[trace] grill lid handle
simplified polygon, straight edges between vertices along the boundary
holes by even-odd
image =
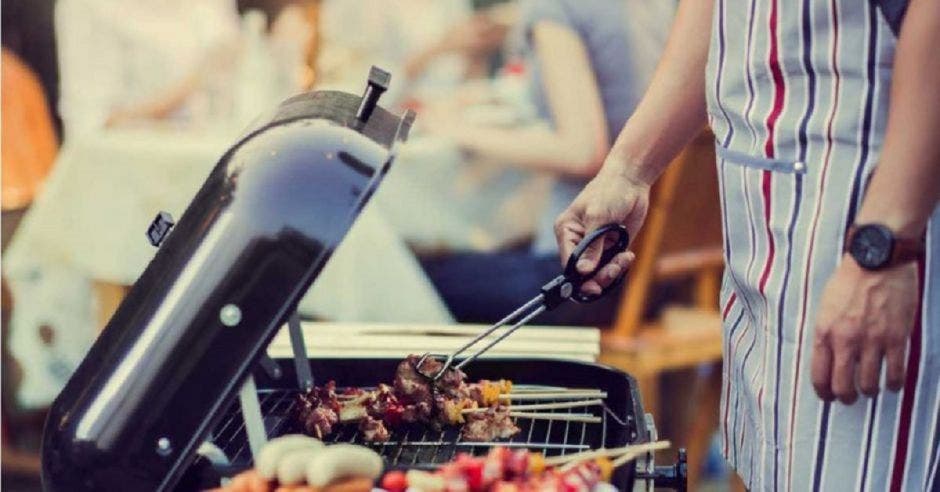
[[[376,66],[372,66],[369,75],[368,82],[359,107],[356,114],[356,119],[363,124],[367,123],[378,103],[378,101],[382,94],[388,90],[391,76],[389,72],[387,72]]]

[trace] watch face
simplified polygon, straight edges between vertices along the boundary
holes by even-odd
[[[874,269],[882,267],[889,261],[893,245],[893,236],[887,228],[879,225],[866,225],[858,228],[853,236],[850,246],[850,253],[863,268]]]

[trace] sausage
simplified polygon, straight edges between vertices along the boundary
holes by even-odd
[[[291,451],[283,455],[277,464],[276,477],[279,484],[284,485],[290,485],[303,484],[305,480],[307,467],[315,458],[318,455],[325,452],[325,448],[305,448]]]
[[[259,453],[255,461],[255,467],[261,477],[272,481],[277,475],[278,464],[283,457],[296,450],[313,449],[318,449],[323,447],[323,443],[314,438],[298,434],[288,435],[273,439],[264,446]]]
[[[237,475],[222,489],[228,492],[269,492],[271,487],[267,480],[259,476],[255,470],[251,469]]]
[[[443,492],[446,488],[445,478],[439,475],[420,470],[409,470],[406,474],[407,483],[410,489],[412,489],[423,492]]]
[[[275,492],[319,492],[319,491],[311,487],[304,485],[292,485],[290,486],[277,486],[279,487],[273,491]]]
[[[321,492],[370,492],[373,488],[374,483],[373,479],[361,477],[342,480],[326,485],[321,490]]]
[[[307,483],[318,488],[343,478],[356,477],[368,478],[374,480],[381,474],[383,463],[381,457],[369,448],[348,444],[336,444],[328,447],[317,453],[308,464],[306,470]]]

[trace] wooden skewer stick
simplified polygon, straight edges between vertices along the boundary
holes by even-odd
[[[499,400],[510,400],[514,401],[535,400],[562,399],[606,398],[608,393],[601,391],[587,391],[579,392],[571,391],[571,392],[521,393],[499,394]]]
[[[601,399],[592,399],[590,400],[584,400],[567,402],[513,405],[509,406],[513,410],[524,410],[526,411],[537,410],[565,409],[601,405],[605,402]],[[486,412],[491,407],[478,407],[476,408],[467,408],[462,410],[463,414]]]
[[[612,462],[612,467],[615,469],[620,467],[643,454],[657,450],[670,447],[668,441],[662,441],[667,444],[663,446],[650,446],[648,449],[636,450],[623,454]],[[658,443],[650,443],[654,445]]]
[[[543,420],[548,420],[572,422],[597,423],[601,423],[603,418],[589,414],[550,413],[524,412],[514,412],[510,411],[509,416],[517,418],[523,418]]]
[[[525,386],[515,386],[511,389],[513,394],[530,393],[548,393],[571,392],[582,392],[601,393],[602,390],[595,388],[570,388],[547,386],[523,387]]]
[[[617,448],[592,450],[582,452],[569,455],[564,455],[547,458],[545,460],[546,466],[555,466],[580,462],[600,457],[624,456],[628,453],[635,453],[640,454],[651,451],[671,447],[670,441],[657,441],[654,442]]]

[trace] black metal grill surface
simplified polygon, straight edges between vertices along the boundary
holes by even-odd
[[[345,442],[369,445],[385,458],[387,468],[432,468],[453,458],[458,453],[484,454],[494,445],[528,449],[552,456],[574,453],[590,449],[619,447],[648,440],[644,429],[636,424],[642,417],[634,381],[622,372],[592,364],[538,360],[483,359],[466,367],[470,380],[507,378],[513,380],[515,389],[530,385],[587,388],[595,388],[608,392],[604,405],[584,408],[551,410],[545,412],[570,413],[591,413],[602,418],[601,423],[590,423],[516,418],[520,432],[511,439],[490,443],[468,442],[461,439],[459,429],[454,427],[437,430],[419,424],[393,429],[390,441],[383,443],[362,443],[356,425],[340,425],[325,440],[329,442]],[[293,409],[298,391],[292,365],[289,360],[279,360],[283,376],[275,381],[262,372],[257,374],[259,400],[267,437],[272,438],[298,431],[293,419]],[[380,382],[392,380],[398,360],[382,359],[338,360],[310,360],[318,385],[334,379],[339,389],[345,386],[368,388]],[[252,461],[244,422],[237,400],[222,416],[209,439],[228,456],[234,470],[250,467]],[[623,489],[632,485],[634,471],[625,466],[614,477],[614,483]]]
[[[519,418],[515,420],[521,432],[510,439],[487,443],[463,441],[458,428],[452,427],[436,430],[417,424],[394,429],[389,441],[382,443],[363,443],[357,425],[340,425],[324,441],[336,443],[342,442],[368,445],[385,457],[388,467],[425,468],[449,461],[459,453],[484,454],[493,445],[537,451],[547,456],[563,455],[603,447],[607,441],[608,424],[620,428],[628,426],[627,422],[621,419],[605,405],[574,409],[543,410],[539,413],[591,413],[602,418],[600,423],[542,420]],[[293,409],[298,391],[293,389],[261,389],[258,394],[266,431],[269,439],[300,430],[293,423]],[[236,468],[246,468],[252,465],[245,426],[239,406],[236,402],[225,416],[212,441],[229,457]],[[569,400],[538,400],[547,403],[568,401]]]

